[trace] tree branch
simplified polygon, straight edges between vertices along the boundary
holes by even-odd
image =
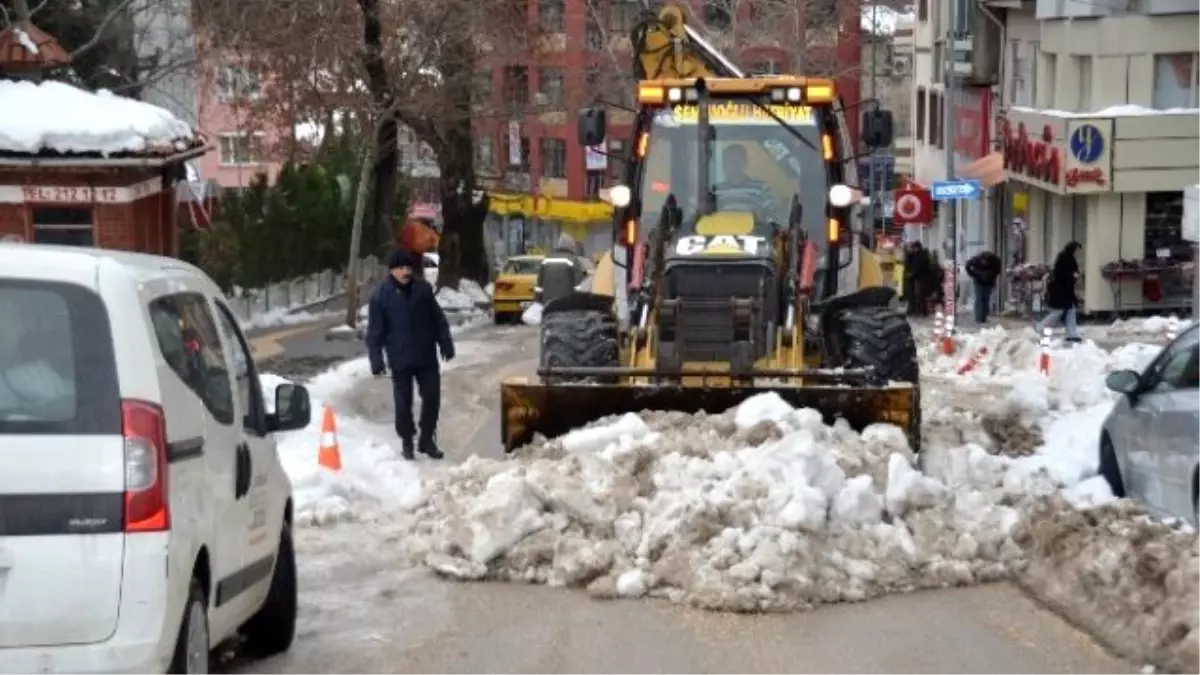
[[[96,47],[102,39],[107,28],[118,15],[123,13],[125,9],[131,5],[133,0],[122,0],[120,4],[110,10],[95,31],[91,38],[78,48],[71,52],[70,57],[73,60],[77,57]],[[24,4],[26,0],[14,0],[14,2]]]

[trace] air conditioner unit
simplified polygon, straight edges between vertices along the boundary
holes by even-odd
[[[898,57],[893,58],[890,70],[892,76],[897,78],[904,77],[911,75],[912,65],[911,60],[908,56]]]

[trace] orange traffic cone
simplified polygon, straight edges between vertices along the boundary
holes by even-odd
[[[335,417],[332,409],[328,405],[324,406],[320,445],[318,456],[318,462],[320,466],[335,472],[340,471],[342,467],[339,443],[337,437]]]

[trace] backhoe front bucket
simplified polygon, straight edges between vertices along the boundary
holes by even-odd
[[[701,386],[610,384],[548,384],[515,377],[502,383],[501,433],[506,452],[510,453],[532,441],[536,433],[552,439],[606,416],[650,410],[719,414],[760,393],[774,392],[795,408],[812,408],[820,412],[828,424],[842,417],[855,429],[860,431],[873,423],[892,423],[904,430],[913,449],[919,450],[920,430],[919,397],[917,388],[910,385],[876,386],[865,385],[841,386],[832,385],[796,386],[779,385]]]

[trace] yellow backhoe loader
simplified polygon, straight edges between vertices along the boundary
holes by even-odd
[[[815,408],[830,422],[841,417],[858,430],[877,421],[899,425],[917,450],[920,437],[917,353],[911,329],[884,280],[879,259],[850,232],[852,212],[862,194],[854,189],[856,159],[845,130],[843,107],[832,79],[800,76],[749,77],[686,24],[682,8],[669,4],[657,13],[647,11],[632,37],[638,86],[634,136],[625,171],[625,183],[609,190],[614,211],[614,250],[599,263],[589,290],[555,300],[543,308],[539,377],[508,379],[502,385],[502,437],[509,453],[542,434],[551,438],[607,415],[644,410],[723,411],[758,393],[772,390],[794,406]],[[876,149],[891,144],[892,118],[874,106],[863,114],[863,144]],[[603,107],[579,113],[580,142],[593,147],[604,143],[608,124]]]

